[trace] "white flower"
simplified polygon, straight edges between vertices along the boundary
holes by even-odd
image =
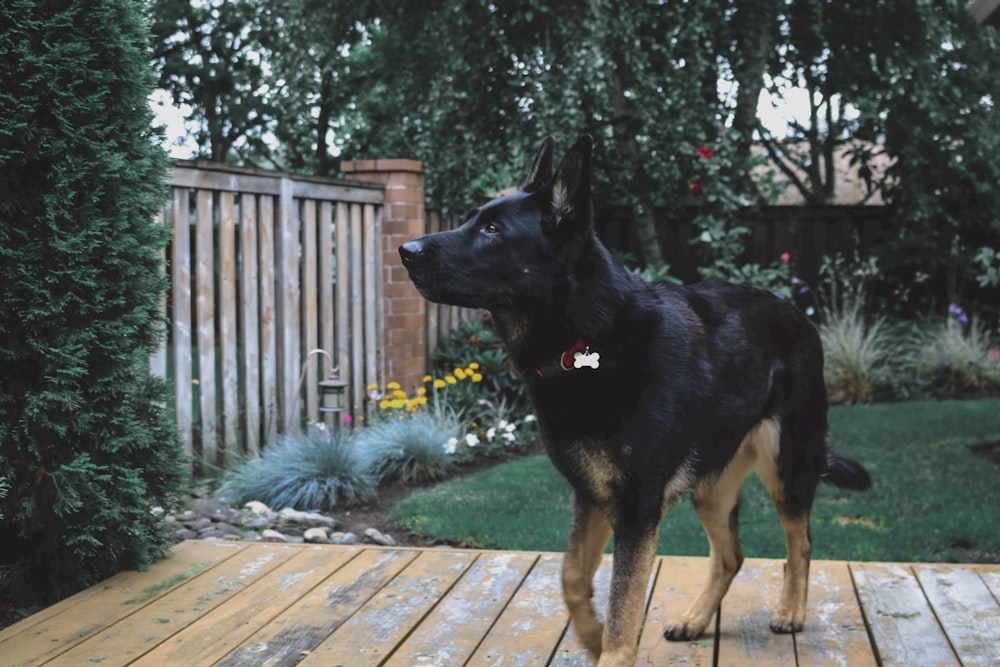
[[[512,433],[516,429],[516,425],[513,423],[508,423],[507,425],[502,428],[508,434]]]
[[[450,455],[455,453],[458,441],[456,437],[450,437],[446,442],[443,447],[445,453]]]
[[[527,414],[523,420],[524,423],[532,423],[536,421],[537,419],[535,415],[533,414]]]
[[[488,442],[492,442],[496,434],[496,428],[495,428],[490,427],[486,432],[486,437]]]
[[[806,308],[806,314],[811,317],[815,314],[815,310],[814,307],[810,306]]]
[[[516,437],[512,432],[508,431],[503,434],[503,436],[504,440],[509,443],[515,442],[516,438]]]
[[[468,447],[476,447],[479,443],[479,439],[477,435],[473,433],[465,434],[465,440]]]

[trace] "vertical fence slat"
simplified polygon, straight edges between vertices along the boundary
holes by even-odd
[[[175,188],[173,192],[172,213],[173,231],[171,272],[173,313],[171,328],[174,368],[173,374],[175,419],[184,454],[190,460],[193,456],[192,369],[191,277],[190,268],[190,225],[188,207],[188,189]]]
[[[308,198],[302,205],[302,275],[301,279],[302,323],[302,334],[304,342],[304,350],[307,354],[318,347],[317,276],[317,252],[316,201]],[[318,412],[318,381],[317,364],[325,363],[321,355],[315,355],[321,358],[306,358],[304,362],[305,370],[305,390],[306,419],[317,420]]]
[[[260,440],[260,344],[258,306],[258,293],[257,208],[256,197],[245,194],[241,196],[240,213],[240,250],[241,256],[239,290],[239,299],[242,306],[241,311],[243,386],[245,453],[255,455],[259,452]]]
[[[318,256],[319,262],[318,285],[320,341],[319,346],[331,355],[331,360],[323,359],[323,368],[327,370],[330,365],[337,365],[334,332],[334,295],[332,291],[334,286],[333,263],[333,204],[324,200],[319,207],[318,236]],[[332,415],[326,415],[326,425],[332,425]],[[321,379],[327,379],[328,375],[325,370]]]
[[[201,428],[201,453],[203,460],[211,464],[218,464],[216,397],[214,252],[213,192],[198,190],[196,210],[196,241],[195,245],[196,267],[196,288],[195,309],[198,353],[198,370],[199,412]]]
[[[366,296],[363,349],[365,353],[364,380],[358,384],[375,383],[383,387],[381,373],[382,365],[382,345],[380,339],[383,302],[379,267],[376,262],[363,261],[364,285],[363,291]],[[380,221],[376,215],[374,205],[365,205],[362,211],[364,256],[370,258],[379,256],[381,240]]]
[[[279,428],[282,432],[294,434],[300,431],[298,415],[300,414],[298,384],[298,374],[301,363],[299,309],[299,218],[291,179],[282,178],[280,186],[278,224],[279,228],[275,236],[276,262],[275,268],[278,359],[278,397],[281,410]]]
[[[259,203],[259,214],[258,231],[260,320],[259,325],[261,365],[260,384],[262,409],[261,416],[265,442],[269,443],[274,442],[278,432],[279,413],[277,345],[277,335],[275,281],[275,262],[276,254],[274,238],[278,224],[275,220],[274,197],[269,195],[261,195]]]
[[[219,292],[218,306],[219,328],[219,358],[221,385],[219,389],[222,396],[222,428],[221,439],[224,459],[230,460],[238,450],[239,435],[238,430],[238,405],[239,401],[238,368],[236,277],[236,238],[234,196],[232,192],[221,192],[220,196],[219,233]]]
[[[353,368],[351,361],[351,297],[350,274],[350,232],[351,218],[348,204],[340,202],[336,207],[335,242],[336,263],[335,270],[335,284],[336,306],[335,310],[336,364],[341,370],[341,378],[351,383],[349,400],[351,401],[350,412],[358,416],[361,405],[355,398],[358,394],[354,378],[350,376],[348,371]]]
[[[352,378],[350,381],[353,405],[360,406],[363,402],[363,386],[366,382],[363,376],[364,360],[363,304],[365,299],[363,288],[363,267],[364,245],[362,206],[358,204],[352,204],[350,208],[350,251],[349,255],[351,307],[350,332],[350,365]]]

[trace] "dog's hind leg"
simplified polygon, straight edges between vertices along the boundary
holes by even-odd
[[[574,508],[568,547],[563,561],[562,574],[563,595],[575,630],[586,648],[596,657],[601,653],[603,627],[597,618],[593,603],[593,579],[611,534],[611,526],[606,517],[591,503],[577,494],[574,500]]]
[[[704,632],[742,565],[744,558],[738,535],[738,513],[740,490],[753,465],[755,429],[744,441],[735,455],[716,480],[703,482],[697,485],[692,494],[697,514],[702,522],[710,547],[709,578],[700,595],[682,615],[668,624],[664,631],[664,638],[674,641],[694,640]]]

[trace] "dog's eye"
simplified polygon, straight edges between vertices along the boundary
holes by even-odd
[[[484,233],[492,235],[498,234],[500,230],[494,223],[487,223],[483,228]]]

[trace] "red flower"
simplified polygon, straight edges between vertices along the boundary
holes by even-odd
[[[703,158],[706,159],[712,158],[715,152],[713,148],[705,146],[700,146],[697,150],[698,155]]]
[[[692,195],[697,196],[701,196],[703,193],[703,191],[700,179],[695,179],[690,186],[690,191]]]
[[[780,256],[780,258],[783,263],[787,264],[789,263],[791,258],[790,253],[786,252],[783,252]]]

